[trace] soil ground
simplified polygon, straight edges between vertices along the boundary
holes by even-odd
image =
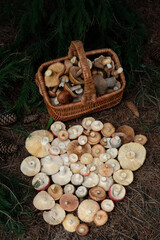
[[[126,187],[127,191],[125,199],[121,202],[115,204],[115,210],[109,214],[109,220],[106,225],[96,228],[94,224],[90,224],[90,231],[88,235],[84,237],[80,237],[76,234],[67,232],[63,229],[62,225],[54,226],[50,226],[44,222],[41,211],[35,210],[32,205],[33,198],[36,194],[35,190],[33,192],[28,200],[28,205],[34,212],[32,219],[28,220],[25,218],[23,221],[27,230],[22,239],[27,240],[74,240],[78,239],[93,240],[126,240],[130,239],[135,240],[160,240],[160,194],[159,189],[160,177],[159,173],[160,169],[160,163],[159,159],[160,153],[160,149],[159,145],[160,139],[160,126],[158,105],[154,105],[149,103],[143,107],[139,105],[140,118],[135,117],[129,109],[125,106],[124,101],[125,98],[135,101],[135,93],[137,92],[137,88],[135,87],[132,92],[126,91],[122,102],[114,108],[90,115],[103,122],[110,122],[116,127],[126,124],[134,128],[136,134],[143,134],[147,136],[148,140],[146,145],[147,155],[144,165],[134,173],[134,181],[130,186]],[[49,118],[48,113],[41,113],[39,119],[35,122],[28,124],[23,124],[23,118],[16,123],[16,131],[11,127],[1,128],[0,133],[14,140],[19,146],[19,151],[12,155],[4,156],[0,155],[1,161],[0,171],[6,170],[6,171],[22,178],[31,183],[31,179],[27,178],[20,172],[19,167],[22,160],[29,155],[24,146],[26,137],[30,133],[37,129],[45,129]],[[144,60],[150,63],[157,63],[157,62],[152,53],[156,46],[160,45],[157,32],[160,23],[159,4],[158,6],[159,1],[144,1],[137,2],[136,0],[131,2],[132,7],[140,14],[148,30],[148,37],[143,49]],[[73,125],[81,122],[82,118],[66,122],[67,126]],[[10,233],[7,237],[8,240],[16,240],[17,238]],[[0,233],[0,239],[4,239],[4,233]]]

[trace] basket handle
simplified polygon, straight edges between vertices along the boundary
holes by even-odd
[[[83,45],[81,41],[72,41],[70,47],[69,46],[68,56],[70,60],[74,55],[78,56],[81,66],[83,72],[84,80],[84,90],[83,95],[81,99],[81,101],[84,105],[85,104],[88,102],[95,102],[96,100],[96,92],[94,83],[89,66],[87,60],[86,55],[84,50]]]

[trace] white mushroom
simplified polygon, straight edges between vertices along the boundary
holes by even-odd
[[[86,196],[88,192],[87,188],[84,186],[79,186],[76,191],[75,193],[78,198],[82,198]]]
[[[106,162],[111,158],[110,154],[106,152],[107,153],[101,153],[99,157],[100,161],[102,162]]]
[[[58,156],[60,154],[60,150],[59,147],[55,146],[51,146],[49,150],[49,153],[54,156]]]
[[[63,161],[61,157],[59,156],[54,156],[51,155],[47,156],[41,159],[41,162],[42,166],[41,171],[46,173],[47,175],[51,175],[57,173],[62,165],[63,165]]]
[[[111,138],[110,143],[113,149],[114,148],[119,148],[121,144],[122,141],[121,140],[119,136],[114,136],[116,137]]]
[[[109,212],[113,211],[114,207],[114,202],[113,201],[109,199],[106,199],[102,201],[101,206],[101,207],[104,211]]]
[[[74,153],[73,153],[69,155],[69,161],[72,163],[74,163],[78,161],[78,155]]]
[[[20,166],[20,169],[24,175],[29,176],[33,176],[37,174],[40,170],[41,166],[39,159],[33,156],[28,156],[30,157],[26,157],[22,162]]]
[[[78,143],[81,145],[85,145],[86,144],[88,140],[86,136],[84,135],[82,135],[78,137]]]
[[[66,141],[62,141],[58,138],[56,138],[52,141],[51,146],[58,147],[60,155],[61,154],[62,154],[66,153],[68,144],[70,143],[70,141],[68,138]]]
[[[112,176],[108,177],[104,177],[100,175],[99,176],[99,181],[98,186],[99,186],[103,188],[104,188],[105,191],[108,191],[110,187],[113,183],[114,182]]]
[[[54,207],[55,203],[55,200],[45,191],[41,191],[34,197],[33,202],[34,207],[38,209],[39,210],[48,210]]]
[[[46,222],[51,225],[57,225],[61,223],[64,219],[66,215],[65,211],[62,209],[60,205],[56,203],[53,208],[49,211],[44,211],[43,214],[43,218],[45,221]]]
[[[97,186],[98,182],[99,182],[99,178],[97,174],[93,172],[91,172],[88,176],[84,176],[84,180],[82,184],[84,186],[88,188],[94,187]]]
[[[103,127],[103,123],[101,121],[97,120],[96,119],[93,123],[92,121],[91,128],[93,131],[101,131]]]
[[[80,173],[80,170],[85,166],[81,164],[79,160],[77,163],[71,163],[70,168],[73,174],[74,173]]]
[[[71,178],[71,181],[73,185],[78,186],[76,185],[81,185],[83,181],[83,176],[77,173],[78,174],[73,174]]]
[[[75,188],[74,185],[70,184],[68,184],[64,186],[64,193],[68,193],[73,194],[75,192]]]
[[[75,139],[79,137],[82,133],[83,131],[83,127],[80,125],[76,125],[74,126],[73,126],[68,129],[69,137],[71,139]]]
[[[123,200],[126,194],[126,190],[125,187],[119,184],[113,184],[110,188],[108,192],[110,199],[112,199],[114,201],[119,201]]]
[[[109,148],[111,149],[107,149],[106,151],[109,155],[110,153],[111,158],[113,158],[113,159],[117,157],[118,151],[116,148]]]
[[[69,166],[70,165],[69,161],[69,157],[67,153],[63,154],[61,154],[60,157],[62,158],[63,162],[63,163],[65,166]]]
[[[53,135],[58,136],[58,134],[61,130],[65,130],[66,128],[66,127],[64,123],[60,121],[56,121],[51,125],[50,130],[52,131]]]
[[[56,183],[60,185],[65,185],[70,182],[72,174],[72,172],[71,172],[69,167],[65,166],[61,166],[60,169],[61,170],[57,173],[53,175],[52,174],[52,179],[54,183]]]
[[[50,183],[50,179],[48,175],[45,173],[41,172],[37,174],[33,177],[32,182],[32,186],[37,190],[41,191],[47,189]]]

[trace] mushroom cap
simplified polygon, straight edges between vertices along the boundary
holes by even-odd
[[[72,102],[73,98],[71,94],[66,90],[63,90],[58,94],[57,99],[60,104],[67,104]]]
[[[143,145],[139,144],[140,143],[130,142],[132,143],[125,144],[122,146],[121,146],[119,150],[118,159],[122,168],[126,169],[130,169],[130,170],[134,171],[140,168],[143,164],[145,160],[146,156],[146,150]]]
[[[61,186],[57,184],[54,184],[50,185],[50,186],[47,190],[49,194],[53,197],[54,200],[59,200],[63,193],[63,190]]]
[[[97,211],[97,213],[95,215],[93,220],[94,222],[97,226],[101,226],[105,224],[108,220],[108,215],[104,210],[101,210]]]
[[[93,121],[91,125],[91,129],[94,131],[101,131],[103,127],[103,123],[101,122],[102,121],[97,120]]]
[[[75,191],[75,189],[74,185],[70,184],[68,184],[64,186],[64,191],[65,195],[67,193],[73,194]]]
[[[147,141],[147,137],[145,135],[139,134],[140,135],[136,135],[134,139],[134,142],[144,145],[145,145]]]
[[[113,177],[112,176],[108,177],[104,177],[100,175],[99,176],[99,181],[98,186],[102,187],[105,191],[108,191],[110,187],[114,182]]]
[[[60,141],[65,141],[69,138],[69,134],[67,130],[62,130],[58,133],[58,137]]]
[[[135,133],[134,134],[134,129],[131,127],[127,125],[125,125],[118,127],[118,128],[116,132],[120,132],[125,134],[125,138],[124,136],[121,137],[122,141],[123,144],[128,143],[134,141]]]
[[[60,169],[61,170],[57,173],[53,175],[52,174],[52,179],[54,183],[61,185],[65,185],[70,182],[72,174],[72,172],[71,172],[69,167],[65,166],[61,166]]]
[[[95,201],[90,199],[85,199],[85,200],[81,202],[78,208],[78,216],[81,221],[90,223],[91,222],[93,221],[94,216],[96,213],[100,208],[99,204]]]
[[[97,168],[102,164],[102,163],[99,158],[93,158],[93,159],[92,163],[87,165],[87,166],[90,170],[90,171],[94,171],[98,172]],[[94,169],[95,167],[95,170],[91,170],[93,168]]]
[[[69,166],[70,165],[69,161],[69,157],[67,153],[63,154],[61,154],[60,157],[62,158],[63,162],[63,163],[65,166]]]
[[[40,172],[41,173],[37,173],[33,178],[32,181],[32,185],[35,189],[39,191],[41,190],[45,190],[47,187],[48,189],[48,187],[50,183],[50,179],[48,175],[46,173]]]
[[[91,125],[93,121],[94,123],[95,119],[92,117],[86,117],[88,118],[84,118],[82,121],[82,125],[84,129],[91,129]]]
[[[121,144],[122,141],[121,140],[119,136],[116,136],[111,138],[110,143],[113,149],[114,148],[119,148]]]
[[[74,232],[76,231],[76,227],[78,226],[80,222],[78,218],[79,217],[77,217],[72,214],[68,214],[68,216],[67,214],[63,222],[62,223],[63,226],[65,230],[67,230],[69,232]]]
[[[92,61],[91,60],[87,58],[87,62],[90,69],[92,68]],[[80,68],[81,66],[81,64],[79,60],[78,65]]]
[[[119,184],[113,184],[110,188],[108,192],[110,199],[112,199],[114,201],[119,201],[123,200],[126,194],[126,190],[125,187]]]
[[[93,146],[91,152],[92,150],[92,156],[95,157],[99,157],[100,155],[101,154],[106,152],[104,147],[102,145],[98,144],[97,144]]]
[[[80,170],[85,166],[81,164],[79,160],[78,162],[74,163],[72,163],[70,164],[70,168],[73,174],[74,173],[80,173]]]
[[[45,130],[37,130],[33,132],[27,137],[27,138],[25,142],[25,146],[29,153],[37,157],[41,158],[47,156],[49,153],[49,149],[51,145],[48,143],[51,142],[53,140],[53,136],[49,131]]]
[[[108,138],[115,132],[115,128],[112,124],[108,122],[109,123],[105,123],[103,126],[103,130],[102,128],[101,132],[103,136]]]
[[[106,162],[111,158],[110,154],[106,152],[107,153],[104,153],[100,154],[99,158],[101,162]]]
[[[76,191],[75,193],[78,198],[82,198],[86,196],[88,192],[87,188],[84,186],[79,186]]]
[[[51,146],[49,150],[49,153],[54,156],[58,156],[60,154],[60,150],[59,147],[55,146]]]
[[[57,225],[61,223],[64,219],[66,215],[65,211],[62,209],[60,205],[56,203],[53,208],[49,211],[44,211],[43,214],[43,218],[45,221],[46,222],[51,225]]]
[[[46,173],[47,175],[51,175],[57,173],[62,165],[63,165],[63,161],[61,157],[59,156],[55,156],[49,155],[41,159],[41,162],[42,166],[41,171]]]
[[[69,59],[68,59],[64,61],[65,69],[65,74],[68,74],[69,72],[70,67],[74,66],[73,65]]]
[[[39,159],[34,156],[29,156],[25,158],[22,162],[20,166],[20,169],[23,174],[27,176],[33,176],[37,174],[40,170],[41,166]]]
[[[107,164],[103,164],[99,166],[99,174],[104,177],[110,177],[113,173],[113,168],[110,164],[106,163]]]
[[[57,155],[58,154],[62,154],[66,153],[68,144],[70,143],[70,141],[68,138],[66,141],[62,141],[58,138],[56,138],[52,141],[51,146],[57,147],[59,149],[59,153],[58,153],[58,149],[57,151]],[[51,153],[51,148],[50,151]],[[56,151],[56,148],[55,149]]]
[[[105,145],[103,144],[105,148],[110,149],[108,148],[112,148],[112,147],[110,143],[111,138],[109,138],[103,137],[102,139],[104,143],[107,143]],[[101,144],[102,146],[102,141]]]
[[[45,84],[48,87],[54,87],[59,85],[60,81],[59,77],[64,73],[65,68],[64,64],[63,64],[59,62],[55,63],[54,63],[50,65],[45,73],[45,78],[44,76]]]
[[[114,171],[113,178],[115,182],[125,186],[130,185],[133,181],[133,176],[134,178],[133,173],[131,170],[125,169],[121,170],[123,169],[121,169],[117,170],[115,173]]]
[[[74,154],[76,153],[71,153],[69,156],[69,161],[72,163],[74,163],[78,161],[78,155]]]
[[[89,190],[89,194],[90,198],[96,201],[101,201],[105,199],[107,195],[105,190],[101,187],[99,186],[95,186],[97,187],[94,187]]]
[[[114,207],[114,202],[110,199],[106,199],[102,201],[101,206],[101,207],[104,211],[109,212],[113,211]]]
[[[75,141],[70,142],[67,147],[67,152],[69,156],[70,154],[74,153],[79,156],[77,157],[79,158],[85,153],[91,153],[91,147],[88,143],[82,146],[83,145],[79,145],[78,140],[73,140]]]
[[[98,186],[99,179],[98,175],[96,173],[92,172],[87,176],[84,176],[84,180],[82,184],[84,186],[88,188],[95,187],[97,184]]]
[[[41,210],[48,210],[54,207],[55,203],[55,200],[45,191],[41,191],[34,197],[33,202],[33,204],[36,209]]]
[[[88,164],[92,163],[93,159],[92,155],[89,153],[85,153],[80,157],[80,160],[81,164],[85,164],[83,165]]]
[[[88,234],[89,230],[89,228],[87,224],[83,223],[79,224],[76,228],[76,233],[80,236],[84,236]]]
[[[109,159],[107,162],[107,164],[110,164],[113,168],[113,172],[114,172],[120,169],[120,165],[118,161],[114,159]]]
[[[58,133],[61,131],[66,129],[66,127],[64,123],[60,121],[56,121],[51,125],[50,129],[53,134],[53,135],[58,136]]]
[[[78,137],[78,143],[81,145],[85,145],[86,144],[88,140],[86,136],[84,135],[82,135]]]
[[[71,139],[75,139],[79,137],[82,133],[83,131],[83,127],[80,125],[75,125],[73,126],[68,129],[69,137]]]
[[[60,201],[60,206],[66,211],[70,212],[76,210],[78,208],[79,202],[78,198],[74,195],[69,193],[65,193],[67,194],[63,194],[61,197],[59,203]]]
[[[88,167],[84,166],[80,171],[80,174],[83,176],[88,176],[90,173],[90,169]]]
[[[81,185],[83,181],[83,176],[81,174],[77,173],[75,174],[73,174],[71,178],[71,179],[72,184],[76,185],[74,186]]]
[[[80,67],[76,66],[72,66],[69,71],[69,78],[72,83],[77,84],[84,84],[84,80],[81,78],[76,76],[78,71],[81,69]]]
[[[71,87],[70,83],[65,83],[64,86],[64,90],[69,92],[70,95],[74,98],[77,98],[78,96],[74,91],[73,93],[72,85]],[[81,85],[76,85],[79,86]],[[74,99],[73,100],[74,103]]]
[[[100,142],[101,138],[101,136],[99,132],[97,132],[91,131],[88,137],[88,143],[92,145],[98,144]]]
[[[117,157],[118,151],[116,148],[110,148],[105,151],[109,154],[110,154],[111,158],[113,158],[113,159]]]

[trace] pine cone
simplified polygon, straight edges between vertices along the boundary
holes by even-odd
[[[10,143],[8,143],[8,140],[4,138],[0,138],[0,152],[4,154],[8,154],[17,152],[18,148],[18,146],[14,144]]]
[[[12,113],[4,113],[0,115],[0,124],[1,126],[5,126],[13,123],[17,121],[17,117],[16,114]]]
[[[26,124],[31,123],[29,122],[33,122],[37,120],[39,116],[39,114],[32,114],[34,115],[29,115],[24,118],[23,122]]]

